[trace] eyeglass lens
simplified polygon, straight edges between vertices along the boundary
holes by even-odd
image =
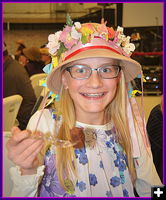
[[[106,64],[108,65],[105,65],[96,69],[93,69],[85,65],[74,65],[67,68],[67,71],[69,71],[72,77],[76,79],[85,79],[89,78],[92,72],[93,71],[97,71],[100,75],[102,78],[109,79],[117,77],[120,70],[120,67],[116,65],[112,65]]]

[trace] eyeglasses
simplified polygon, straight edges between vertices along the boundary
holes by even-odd
[[[91,75],[93,70],[94,71],[97,71],[101,78],[106,79],[112,79],[117,77],[121,69],[121,67],[116,65],[115,65],[108,64],[104,65],[98,68],[94,69],[93,69],[90,67],[86,65],[75,65],[67,67],[65,70],[69,72],[72,78],[80,80],[84,79],[88,79]]]

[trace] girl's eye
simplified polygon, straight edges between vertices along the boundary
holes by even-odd
[[[109,68],[105,68],[104,67],[103,72],[111,72],[113,70]]]
[[[84,68],[77,68],[76,71],[78,73],[86,73],[86,69]]]
[[[112,67],[111,66],[109,67],[104,67],[101,71],[105,73],[109,73],[113,71]]]

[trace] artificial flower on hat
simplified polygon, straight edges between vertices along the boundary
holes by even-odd
[[[64,52],[69,50],[70,49],[80,41],[84,44],[91,42],[91,41],[94,36],[98,36],[106,40],[110,40],[114,42],[116,46],[121,46],[124,52],[128,53],[129,54],[135,50],[134,45],[135,44],[130,43],[129,40],[130,39],[127,35],[127,38],[123,33],[123,28],[119,26],[118,27],[116,31],[111,27],[107,27],[105,23],[98,24],[96,23],[89,23],[81,24],[78,22],[74,23],[71,19],[69,15],[67,15],[67,24],[64,28],[63,31],[59,31],[54,34],[49,35],[48,38],[48,42],[47,46],[51,55],[60,57],[60,55]]]

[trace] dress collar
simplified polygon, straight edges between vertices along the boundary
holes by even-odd
[[[94,129],[109,130],[113,128],[113,123],[111,122],[106,123],[108,124],[100,125],[93,125],[80,122],[76,121],[76,126],[79,127],[85,127],[83,128],[87,127],[86,128]]]

